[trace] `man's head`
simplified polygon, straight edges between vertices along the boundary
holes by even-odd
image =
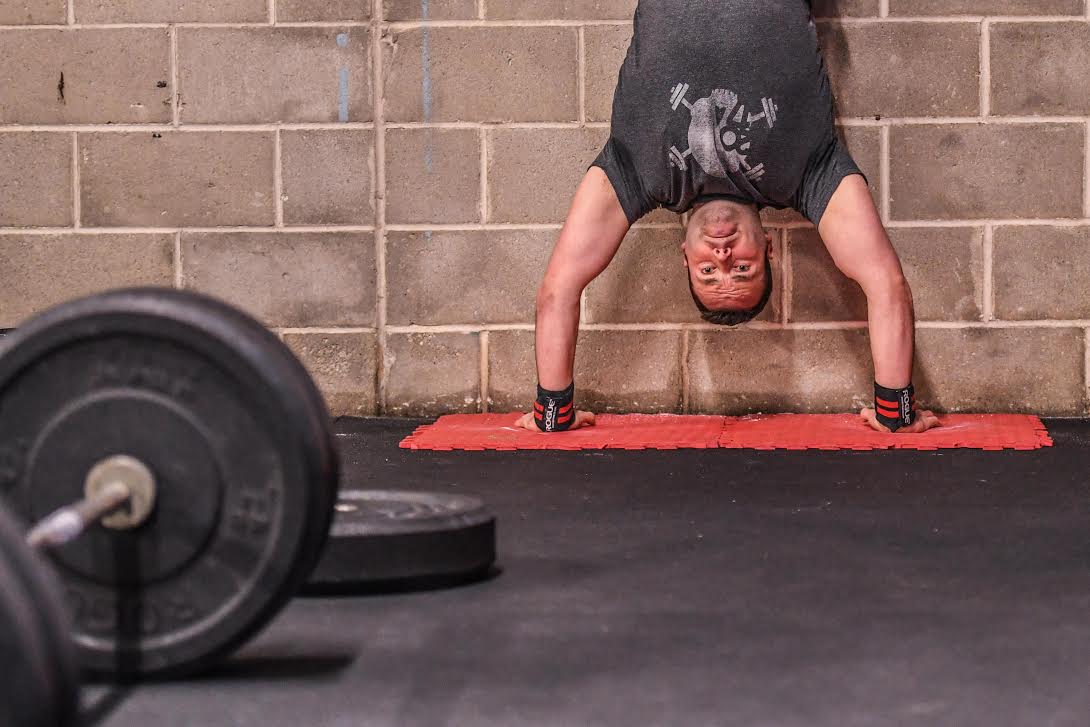
[[[771,261],[774,255],[770,237],[764,230],[756,207],[724,199],[714,199],[694,206],[681,248],[693,298],[704,319],[722,325],[737,325],[753,319],[762,311],[771,296],[772,288]]]

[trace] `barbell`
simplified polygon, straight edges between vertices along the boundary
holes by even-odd
[[[133,289],[102,294],[67,303],[39,315],[0,340],[0,493],[15,514],[0,513],[0,662],[9,670],[0,684],[0,723],[28,727],[69,725],[77,713],[78,671],[113,681],[182,676],[208,668],[239,647],[273,618],[301,586],[317,562],[329,532],[337,496],[338,466],[326,405],[310,377],[286,345],[254,319],[225,304],[197,294],[167,289]],[[24,538],[22,523],[35,523]]]

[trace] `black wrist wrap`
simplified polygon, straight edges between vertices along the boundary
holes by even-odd
[[[889,428],[892,433],[903,427],[910,426],[915,420],[915,407],[914,388],[911,384],[905,389],[888,389],[875,383],[875,409],[877,421]]]
[[[537,388],[537,399],[534,405],[534,414],[536,423],[539,429],[544,432],[564,431],[570,429],[575,420],[574,397],[574,382],[562,391],[551,391],[543,389],[539,384]]]

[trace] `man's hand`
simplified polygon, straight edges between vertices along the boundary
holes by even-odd
[[[577,411],[575,419],[568,431],[574,430],[583,427],[595,425],[595,413],[584,411]],[[541,432],[536,422],[532,411],[521,417],[516,423],[516,426],[525,429],[536,432]]]
[[[937,417],[930,411],[918,409],[914,423],[910,426],[901,428],[895,433],[905,434],[921,433],[933,428],[941,426]],[[861,411],[860,416],[873,430],[883,433],[891,433],[887,427],[877,421],[875,410],[868,407]]]

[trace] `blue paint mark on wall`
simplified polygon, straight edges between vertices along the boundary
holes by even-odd
[[[429,28],[427,22],[429,18],[429,0],[421,0],[421,16],[423,21],[422,32],[422,89],[423,119],[425,123],[429,123],[431,119],[432,103],[432,89],[430,69],[430,47]],[[429,174],[433,172],[433,148],[430,128],[425,130],[425,167]]]
[[[340,122],[347,122],[349,119],[349,70],[346,68],[341,68],[339,82],[339,112],[338,116]]]
[[[349,69],[346,67],[341,67],[339,71],[338,117],[340,122],[347,122],[349,119]],[[341,48],[347,48],[349,37],[347,33],[341,33],[336,36],[337,45]]]
[[[422,29],[423,34],[422,45],[422,62],[423,68],[422,85],[424,121],[429,122],[431,117],[432,95],[430,65],[430,48],[429,27],[427,23],[429,16],[429,0],[421,0],[422,6],[422,18],[424,22]]]

